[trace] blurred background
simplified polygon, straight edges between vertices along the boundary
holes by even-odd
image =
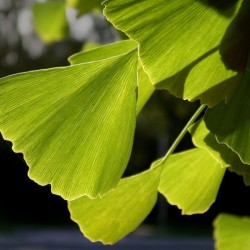
[[[67,36],[57,41],[44,43],[35,31],[34,22],[31,7],[34,2],[45,2],[32,0],[0,0],[0,77],[25,71],[68,65],[67,57],[78,52],[85,46],[92,44],[107,44],[121,39],[125,36],[117,32],[112,27],[105,19],[100,11],[95,11],[78,16],[77,10],[71,9],[67,11],[67,20],[69,24]],[[0,163],[1,171],[0,194],[0,233],[5,234],[17,228],[78,228],[70,219],[67,207],[67,203],[59,197],[51,194],[49,186],[41,187],[28,178],[27,173],[28,169],[21,155],[12,152],[10,142],[4,141],[0,134]],[[148,168],[151,162],[163,155],[199,105],[199,103],[189,103],[171,96],[167,91],[156,91],[142,111],[138,118],[132,155],[125,176],[130,175]],[[134,234],[169,236],[202,237],[212,238],[212,222],[218,213],[227,212],[242,215],[248,215],[250,210],[250,203],[246,198],[250,193],[249,187],[245,187],[241,177],[227,171],[215,203],[207,213],[202,215],[182,216],[180,211],[174,206],[170,206],[164,198],[160,196],[156,206],[140,228]],[[191,137],[187,134],[176,151],[192,148]]]

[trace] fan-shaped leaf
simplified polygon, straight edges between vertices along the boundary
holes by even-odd
[[[176,95],[185,99],[193,100],[201,98],[205,104],[213,105],[224,98],[228,98],[232,92],[230,88],[235,88],[236,83],[231,85],[231,81],[227,82],[235,73],[226,69],[221,60],[218,52],[213,53],[219,45],[222,38],[227,27],[234,16],[234,10],[238,8],[237,1],[229,1],[222,7],[212,3],[208,6],[206,1],[198,0],[169,1],[161,0],[156,2],[149,0],[129,0],[125,1],[121,0],[109,0],[104,3],[105,7],[104,12],[107,17],[115,27],[126,33],[129,37],[138,41],[140,58],[146,71],[154,84],[158,84],[159,88],[166,88]],[[214,96],[217,88],[228,91],[220,96]],[[197,67],[197,70],[192,69]],[[206,92],[209,92],[207,97]]]
[[[0,129],[5,139],[12,141],[14,151],[22,152],[27,163],[30,167],[29,174],[30,178],[42,185],[51,184],[53,192],[69,200],[74,199],[86,194],[92,197],[102,195],[112,188],[116,186],[125,168],[129,158],[132,146],[136,115],[137,50],[133,50],[123,55],[104,60],[87,63],[66,67],[23,73],[0,79]]]
[[[73,201],[69,202],[69,209],[71,213],[71,217],[79,226],[84,235],[93,241],[101,241],[106,244],[112,244],[125,236],[139,226],[152,209],[155,204],[157,196],[157,191],[161,169],[158,167],[149,170],[141,174],[127,178],[121,180],[117,187],[101,198],[91,199],[87,197],[82,197]]]
[[[118,42],[98,47],[94,49],[88,51],[84,51],[71,56],[69,60],[71,64],[76,64],[98,60],[99,60],[115,56],[120,55],[131,49],[135,49],[138,45],[136,41],[130,40],[124,40]],[[143,107],[154,91],[154,87],[150,81],[148,76],[144,71],[142,66],[140,62],[138,65],[138,87],[137,110],[137,114],[140,112]]]
[[[224,175],[225,171],[220,165],[206,150],[198,148],[190,150],[170,156],[168,160],[163,165],[163,172],[160,181],[159,190],[166,198],[170,204],[178,206],[182,211],[182,214],[187,214],[204,213],[212,204],[215,200],[220,184]]]

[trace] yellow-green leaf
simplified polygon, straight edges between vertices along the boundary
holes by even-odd
[[[137,57],[137,50],[133,49],[122,55],[103,60],[71,66],[30,72],[15,75],[0,79],[0,129],[5,139],[13,141],[13,149],[17,152],[22,152],[26,161],[30,168],[29,173],[30,178],[42,185],[51,184],[53,193],[59,194],[64,198],[70,200],[86,195],[93,197],[104,194],[117,185],[123,173],[128,161],[132,147],[136,116]]]
[[[159,190],[166,198],[170,204],[178,206],[178,208],[182,210],[182,214],[188,214],[203,213],[209,209],[209,208],[215,200],[223,177],[225,172],[225,168],[223,169],[219,163],[205,150],[201,148],[197,148],[179,153],[170,156],[167,161],[163,163],[163,172],[160,181]]]
[[[101,198],[91,199],[84,197],[69,202],[69,208],[72,220],[74,220],[79,226],[84,235],[92,241],[100,241],[106,244],[113,244],[125,236],[139,226],[152,209],[155,204],[157,197],[157,190],[159,182],[159,178],[161,169],[156,167],[138,175],[123,179],[119,183],[117,187]]]
[[[226,214],[220,214],[216,219],[214,222],[214,226],[215,228],[214,233],[214,237],[216,241],[216,250],[249,250],[250,248],[250,218],[248,217],[242,217]]]
[[[120,55],[131,49],[135,49],[138,45],[136,41],[130,40],[124,40],[118,42],[102,46],[100,46],[91,50],[81,52],[71,56],[69,60],[71,64],[76,64],[109,58],[115,56]],[[140,62],[138,65],[138,89],[137,110],[137,114],[139,113],[154,91],[154,87],[150,81],[148,76],[144,71],[142,66]]]

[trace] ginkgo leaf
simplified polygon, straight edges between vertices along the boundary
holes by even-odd
[[[168,90],[177,97],[193,101],[200,99],[202,104],[205,104],[211,107],[217,104],[221,101],[224,100],[228,102],[231,97],[235,92],[239,85],[242,76],[233,71],[226,69],[225,65],[220,62],[220,57],[218,50],[209,52],[206,56],[203,56],[196,61],[197,62],[191,64],[173,76],[162,81],[154,85],[158,89],[166,89]]]
[[[225,145],[219,144],[216,139],[214,135],[210,133],[210,132],[207,128],[205,123],[203,119],[201,119],[201,120],[195,123],[189,130],[192,136],[192,140],[195,146],[201,148],[208,150],[208,151],[211,155],[215,159],[221,164],[221,167],[226,167],[230,166],[231,161],[233,157],[232,157],[231,153],[236,157],[238,156],[233,152]]]
[[[26,161],[30,168],[29,173],[30,178],[42,185],[51,184],[52,192],[60,195],[67,200],[75,199],[83,195],[94,197],[102,195],[117,185],[123,173],[128,161],[132,147],[136,116],[137,54],[137,50],[135,49],[122,55],[104,60],[64,67],[23,73],[0,79],[0,129],[5,139],[13,141],[13,149],[17,152],[22,152]]]
[[[216,250],[249,250],[250,248],[250,218],[248,217],[242,217],[226,214],[220,214],[216,219],[214,222],[214,226],[215,228],[214,233],[214,237],[216,241]]]
[[[138,46],[137,42],[136,42],[132,40],[125,40],[102,46],[100,46],[91,50],[81,52],[76,54],[69,57],[69,62],[72,64],[76,64],[98,60],[99,60],[119,55],[123,54],[124,52],[137,47]],[[150,81],[148,76],[144,71],[142,66],[141,63],[138,63],[138,87],[137,110],[137,114],[140,114],[139,113],[154,91],[155,89],[151,82]]]
[[[145,172],[128,178],[122,179],[116,188],[111,191],[101,198],[91,199],[87,197],[82,197],[69,202],[69,210],[71,214],[71,219],[77,223],[84,235],[92,241],[100,241],[106,244],[112,244],[119,240],[138,227],[145,218],[150,212],[155,204],[157,197],[157,191],[161,169],[157,167]]]
[[[210,132],[207,128],[205,123],[203,119],[201,119],[201,120],[195,123],[189,130],[192,136],[192,139],[195,146],[206,149],[221,165],[223,167],[229,167],[229,170],[234,172],[242,176],[243,176],[244,183],[248,186],[250,183],[250,166],[245,164],[242,162],[237,154],[224,144],[219,144],[214,135],[210,133]]]
[[[249,152],[250,144],[250,104],[249,100],[250,90],[250,62],[249,64],[239,88],[235,95],[233,96],[227,104],[223,103],[220,104],[211,109],[208,109],[205,116],[205,121],[207,126],[211,133],[215,134],[218,141],[225,144],[237,153],[238,153],[242,161],[246,164],[250,164],[250,156]]]
[[[167,161],[163,163],[163,172],[160,181],[159,190],[166,198],[170,204],[179,206],[177,207],[182,210],[182,214],[188,214],[203,213],[208,210],[216,198],[218,190],[225,172],[225,168],[221,168],[220,164],[205,150],[201,148],[194,149],[175,154],[169,157]]]
[[[169,91],[174,91],[176,95],[185,99],[194,100],[202,95],[210,89],[215,88],[218,83],[222,89],[221,84],[224,85],[223,89],[227,89],[229,84],[223,83],[235,74],[233,71],[227,70],[221,61],[218,53],[213,53],[218,47],[226,29],[233,18],[236,10],[239,6],[240,1],[231,1],[221,8],[212,3],[208,6],[205,1],[197,0],[169,1],[161,0],[156,2],[149,0],[129,0],[125,1],[121,0],[109,0],[104,2],[105,7],[104,12],[107,18],[116,28],[121,30],[139,43],[139,54],[145,70],[149,75],[151,80],[154,84],[161,83],[165,80],[171,77],[176,77],[183,80],[187,78],[188,84],[179,83],[175,82],[161,85],[166,87]],[[203,100],[208,98],[207,104],[214,105],[218,101],[210,94],[210,98],[202,96]],[[199,84],[204,84],[204,87],[192,92]],[[191,69],[196,67],[196,63],[198,67],[197,71]],[[205,82],[200,81],[200,75]],[[225,93],[225,98],[227,98],[228,93]],[[190,76],[186,77],[190,70]],[[217,73],[216,67],[219,68]],[[204,62],[201,61],[206,58]],[[219,96],[220,100],[223,98]]]
[[[34,23],[35,30],[40,37],[43,41],[48,43],[60,40],[68,36],[69,32],[68,23],[66,16],[65,7],[65,2],[62,0],[58,0],[54,1],[51,1],[43,3],[36,3],[34,4],[32,9],[33,13]]]

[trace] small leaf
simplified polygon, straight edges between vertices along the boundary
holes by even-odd
[[[56,0],[58,1],[54,1],[42,3],[35,3],[32,8],[34,20],[35,29],[37,33],[44,42],[49,43],[56,41],[61,40],[68,36],[69,32],[68,24],[65,11],[65,2],[60,0]]]
[[[182,214],[188,214],[203,213],[208,210],[211,205],[215,201],[218,190],[225,172],[225,169],[221,168],[220,164],[205,150],[200,148],[197,148],[172,155],[163,165],[163,172],[160,181],[159,190],[166,198],[170,204],[179,206],[177,207],[182,210]]]
[[[214,135],[213,136],[207,128],[203,119],[201,119],[201,120],[195,123],[189,130],[192,136],[192,139],[195,146],[206,149],[211,155],[213,157],[221,164],[221,167],[229,167],[229,170],[243,176],[243,178],[245,185],[249,185],[250,184],[249,180],[250,174],[250,166],[243,163],[240,159],[238,155],[224,144],[219,144],[216,139]]]
[[[218,141],[225,144],[238,154],[243,162],[244,164],[250,164],[250,156],[249,152],[250,144],[250,117],[249,113],[250,107],[249,97],[250,95],[250,63],[237,92],[230,100],[227,104],[221,103],[215,107],[207,110],[205,117],[205,121],[207,126],[211,133],[215,134]]]
[[[42,185],[51,184],[53,192],[68,200],[74,199],[86,194],[91,197],[102,195],[117,185],[123,173],[128,161],[132,147],[136,116],[137,50],[132,50],[123,55],[103,60],[66,67],[23,73],[0,79],[0,109],[1,113],[0,128],[4,138],[13,142],[13,149],[17,152],[22,152],[26,161],[30,168],[29,173],[30,178]]]
[[[83,197],[69,202],[69,208],[72,220],[74,220],[79,226],[84,235],[92,241],[101,241],[105,244],[112,244],[116,242],[138,227],[145,218],[150,212],[155,204],[157,197],[157,190],[159,182],[159,179],[161,168],[153,168],[141,174],[127,178],[121,180],[116,188],[111,191],[101,198],[97,198],[93,200],[87,197]]]
[[[88,51],[84,51],[71,56],[69,60],[71,64],[76,64],[104,59],[123,54],[127,51],[135,48],[138,46],[137,42],[136,42],[132,40],[124,40],[118,42],[98,47]],[[137,110],[137,114],[139,114],[141,110],[150,97],[154,91],[155,89],[151,82],[150,81],[148,76],[144,71],[142,66],[141,63],[138,63],[138,91]]]
[[[226,214],[220,214],[216,219],[214,222],[214,228],[215,226],[214,235],[216,242],[216,250],[249,250],[250,248],[250,218],[248,217],[240,217],[232,215]]]

